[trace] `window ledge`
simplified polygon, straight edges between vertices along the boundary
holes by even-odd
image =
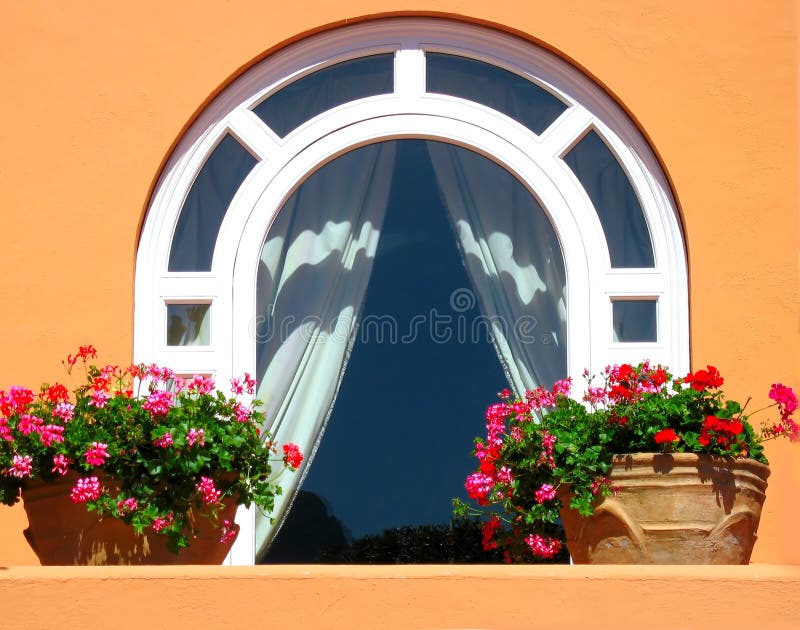
[[[627,626],[695,628],[708,623],[740,625],[743,615],[758,620],[759,628],[795,628],[800,599],[800,565],[753,565],[745,566],[470,566],[444,565],[338,566],[315,565],[236,567],[11,567],[0,570],[0,601],[13,602],[2,614],[5,627],[40,628],[56,621],[62,627],[107,628],[111,622],[117,627],[252,627],[253,620],[269,618],[275,627],[330,628],[451,628],[596,627],[599,620],[624,619]]]

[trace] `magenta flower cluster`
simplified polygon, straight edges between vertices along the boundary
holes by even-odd
[[[104,465],[109,455],[108,450],[108,445],[94,441],[90,446],[85,453],[84,458],[86,463],[91,466],[100,466]]]
[[[86,378],[71,390],[59,383],[43,384],[38,392],[16,384],[0,392],[0,503],[13,504],[28,489],[31,478],[50,483],[54,477],[68,477],[70,500],[103,517],[119,518],[139,532],[148,527],[164,536],[168,547],[177,553],[197,534],[197,518],[210,520],[223,542],[231,542],[238,532],[237,524],[224,520],[223,508],[254,504],[268,512],[277,492],[275,480],[283,471],[296,469],[304,459],[297,444],[283,444],[283,453],[260,428],[266,419],[255,396],[257,382],[249,374],[230,380],[231,395],[217,391],[213,377],[201,375],[186,377],[154,364],[96,366],[90,361],[98,355],[94,347],[88,344],[62,362],[71,378],[75,368],[82,368]]]
[[[78,479],[71,491],[70,497],[73,503],[83,503],[98,499],[103,491],[97,476],[92,476]]]
[[[202,476],[201,481],[197,484],[196,489],[201,495],[203,503],[208,504],[214,504],[219,502],[221,497],[222,493],[215,485],[214,480],[208,477]]]

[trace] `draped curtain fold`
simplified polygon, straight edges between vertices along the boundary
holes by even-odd
[[[566,348],[566,274],[561,250],[552,226],[540,205],[527,189],[505,169],[477,153],[439,142],[427,142],[428,148],[439,187],[453,225],[466,268],[486,322],[491,327],[493,343],[510,383],[518,394],[541,385],[549,386],[567,375]]]
[[[320,440],[344,372],[356,333],[357,321],[371,273],[375,251],[388,200],[396,145],[390,142],[371,145],[351,152],[329,163],[303,183],[283,207],[271,229],[262,250],[257,286],[257,350],[258,398],[265,402],[268,429],[279,444],[291,441],[297,443],[310,462]],[[302,477],[295,473],[279,479],[284,492],[277,500],[272,516],[278,523],[290,505]],[[266,547],[272,535],[269,519],[259,513],[256,517],[256,545],[259,553]]]
[[[352,348],[390,193],[396,150],[395,140],[362,147],[330,162],[301,185],[278,214],[262,250],[257,289],[257,352],[258,398],[266,402],[267,427],[279,444],[293,440],[307,456],[303,471],[308,468],[321,439]],[[559,244],[548,218],[533,196],[507,170],[471,151],[438,142],[426,142],[442,198],[445,202],[468,273],[499,358],[511,384],[519,392],[566,377],[566,331],[565,272]],[[283,491],[271,516],[280,523],[304,475],[287,475],[280,480]],[[267,517],[256,516],[256,547],[263,553],[274,534]]]

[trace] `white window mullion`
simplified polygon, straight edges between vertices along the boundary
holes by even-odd
[[[219,283],[217,279],[209,274],[175,274],[164,275],[159,279],[156,291],[158,296],[163,299],[170,298],[176,298],[184,301],[188,298],[198,297],[207,298],[215,298],[219,292]]]
[[[395,57],[395,94],[402,96],[417,96],[425,93],[425,55],[423,51],[415,47],[404,47],[397,51]]]
[[[235,109],[227,119],[228,127],[239,140],[243,144],[261,160],[265,159],[279,147],[279,138],[252,112],[246,109]]]
[[[568,148],[590,128],[594,120],[592,114],[584,108],[573,106],[566,111],[547,128],[540,138],[540,143],[546,152],[555,156],[560,156],[567,152]]]
[[[605,274],[603,281],[605,293],[609,295],[624,296],[651,295],[664,293],[668,288],[667,279],[664,274],[657,270],[626,270],[622,272],[618,269]]]

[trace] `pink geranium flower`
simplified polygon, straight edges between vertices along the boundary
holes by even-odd
[[[502,483],[510,485],[513,483],[513,477],[512,470],[507,466],[502,466],[497,472],[497,480]]]
[[[131,497],[126,498],[117,502],[117,506],[118,514],[122,516],[123,515],[131,513],[138,509],[138,503],[135,498]]]
[[[571,377],[566,379],[556,381],[553,387],[552,391],[554,395],[558,395],[569,396],[571,391],[572,383]]]
[[[237,537],[239,530],[239,525],[232,521],[226,519],[223,523],[223,527],[221,528],[219,542],[223,544],[226,544],[232,541]]]
[[[251,416],[251,411],[244,405],[240,403],[236,403],[234,408],[236,420],[241,423],[245,423],[249,421]]]
[[[51,425],[53,424],[43,426],[40,432],[40,439],[43,446],[48,447],[55,443],[63,443],[64,439],[63,435],[64,427],[59,425]]]
[[[534,555],[545,558],[553,558],[561,549],[562,544],[559,540],[551,538],[546,538],[539,535],[530,535],[525,538],[525,542]]]
[[[785,386],[780,383],[773,384],[769,393],[769,397],[779,405],[782,417],[786,418],[794,413],[798,406],[798,400],[792,388]]]
[[[187,433],[186,440],[187,446],[191,447],[196,444],[199,446],[205,446],[205,433],[203,429],[190,428]]]
[[[74,407],[71,403],[65,402],[57,403],[52,412],[54,416],[59,418],[65,423],[69,422],[73,419],[74,413]]]
[[[215,385],[214,380],[209,377],[205,377],[198,375],[194,375],[190,382],[189,380],[187,387],[191,391],[195,391],[202,394],[210,393],[214,389]]]
[[[20,419],[17,425],[17,430],[24,435],[28,435],[33,432],[38,432],[43,422],[42,418],[26,413],[21,415]]]
[[[10,442],[14,442],[14,438],[11,430],[8,424],[8,418],[0,417],[0,439]]]
[[[110,399],[110,395],[104,391],[100,390],[94,390],[91,399],[88,404],[95,407],[99,409],[106,407],[107,404]]]
[[[478,472],[468,476],[465,483],[465,487],[469,497],[478,500],[484,500],[491,491],[495,484],[495,480],[493,476]]]
[[[555,498],[556,494],[555,488],[549,484],[542,484],[540,488],[535,492],[535,498],[538,503],[542,504]]]
[[[173,439],[171,433],[167,432],[162,436],[158,438],[153,441],[154,446],[161,448],[167,448],[173,445]]]
[[[142,405],[143,408],[148,411],[154,416],[159,416],[166,415],[174,404],[174,396],[172,392],[163,390],[156,390],[149,395],[147,399]]]
[[[200,482],[196,485],[196,489],[202,496],[202,501],[207,504],[213,504],[219,502],[222,492],[216,488],[215,484],[213,479],[202,475]]]
[[[164,517],[157,517],[151,526],[154,532],[159,533],[172,525],[174,521],[174,517],[172,512],[168,512]]]
[[[70,458],[62,454],[57,455],[53,456],[53,467],[51,468],[51,472],[62,476],[66,475],[69,469],[69,465],[73,462]]]
[[[70,497],[73,503],[84,503],[88,501],[95,500],[99,498],[102,492],[100,483],[97,476],[78,478],[71,492]]]
[[[84,455],[85,462],[89,465],[94,466],[101,466],[105,464],[106,460],[109,455],[108,451],[108,447],[105,443],[93,442],[87,450]]]
[[[8,468],[7,473],[12,476],[22,479],[30,476],[32,471],[32,457],[27,455],[13,455],[12,466]]]

